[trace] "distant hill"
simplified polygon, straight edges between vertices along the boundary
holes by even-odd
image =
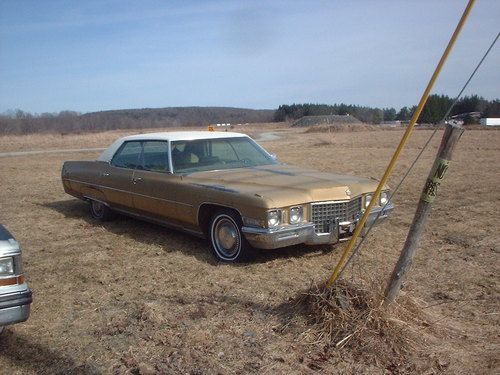
[[[395,108],[378,108],[346,104],[317,104],[307,103],[302,104],[280,105],[278,109],[260,110],[226,107],[175,107],[111,110],[81,114],[73,111],[63,111],[56,113],[33,114],[19,110],[9,110],[0,115],[0,134],[26,134],[42,132],[72,133],[79,132],[96,132],[115,129],[130,129],[193,126],[207,126],[208,124],[227,123],[236,124],[240,123],[291,122],[297,120],[294,126],[308,126],[316,124],[352,124],[358,120],[364,123],[380,124],[386,121],[409,121],[416,107],[402,107],[398,113]],[[488,100],[476,95],[462,97],[454,106],[450,116],[465,113],[478,112],[483,117],[500,117],[500,99]],[[419,123],[439,123],[454,100],[446,95],[432,94],[429,98],[419,118]],[[465,124],[477,122],[471,115],[464,119]]]
[[[136,109],[114,110],[88,113],[80,116],[92,123],[100,123],[104,122],[122,128],[129,124],[133,126],[146,127],[193,126],[207,125],[213,123],[239,123],[262,122],[269,122],[273,120],[274,110],[257,110],[240,108],[224,107],[169,107],[165,108],[152,108]]]
[[[132,109],[101,111],[82,114],[67,111],[56,114],[44,114],[36,116],[20,111],[11,116],[0,116],[0,134],[24,134],[42,132],[56,132],[65,133],[110,130],[114,129],[195,126],[204,126],[215,123],[229,123],[233,124],[259,122],[272,122],[275,110],[258,110],[241,108],[221,107],[169,107],[165,108],[154,108]]]

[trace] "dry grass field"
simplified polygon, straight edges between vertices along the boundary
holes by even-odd
[[[26,275],[35,295],[30,319],[25,323],[9,327],[0,339],[0,373],[5,374],[98,374],[102,373],[163,374],[408,374],[498,374],[500,370],[500,227],[496,205],[500,203],[500,131],[465,131],[439,195],[401,298],[387,321],[409,344],[401,350],[391,349],[383,330],[376,335],[365,330],[374,340],[358,340],[337,349],[325,340],[314,316],[297,301],[312,285],[324,282],[338,259],[343,246],[320,248],[295,247],[264,252],[251,264],[231,265],[216,263],[205,241],[158,226],[123,217],[102,225],[91,220],[85,203],[64,194],[60,180],[60,170],[63,160],[96,159],[97,152],[10,157],[0,157],[0,219],[23,246]],[[319,133],[268,125],[243,129],[251,134],[273,132],[282,138],[262,142],[268,150],[279,155],[281,161],[322,170],[380,178],[401,135],[402,130]],[[396,211],[389,221],[373,230],[360,255],[344,275],[345,281],[376,293],[383,288],[404,241],[420,191],[439,144],[440,132],[395,198]],[[97,134],[0,137],[0,152],[41,149],[104,147],[125,132],[116,131]],[[428,137],[430,130],[416,130],[389,183],[395,185]]]

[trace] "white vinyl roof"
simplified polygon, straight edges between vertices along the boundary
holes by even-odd
[[[102,153],[97,160],[109,162],[120,147],[125,141],[150,140],[178,141],[185,140],[187,141],[203,139],[229,138],[244,137],[248,137],[246,134],[233,132],[207,131],[177,131],[173,132],[169,132],[147,133],[128,136],[120,138],[117,140]]]
[[[169,132],[147,133],[128,136],[118,139],[123,141],[138,140],[171,140],[169,141],[188,140],[206,139],[223,138],[247,137],[247,135],[240,133],[231,132],[209,131],[176,131],[174,132]]]

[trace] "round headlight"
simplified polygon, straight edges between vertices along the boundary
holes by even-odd
[[[368,207],[370,203],[372,198],[372,194],[367,194],[365,197],[365,208],[367,208]]]
[[[386,191],[384,192],[382,192],[380,196],[380,205],[383,206],[388,202],[389,196],[388,192]]]
[[[290,208],[290,212],[289,219],[290,224],[296,224],[302,221],[303,213],[303,208],[300,206],[296,207],[294,207]]]
[[[280,224],[281,220],[281,211],[279,210],[273,210],[268,212],[268,227],[271,228],[271,227],[275,227]]]

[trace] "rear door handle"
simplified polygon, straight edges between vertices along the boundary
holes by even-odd
[[[102,178],[103,177],[106,177],[110,175],[110,173],[106,172],[105,172],[101,173]]]

